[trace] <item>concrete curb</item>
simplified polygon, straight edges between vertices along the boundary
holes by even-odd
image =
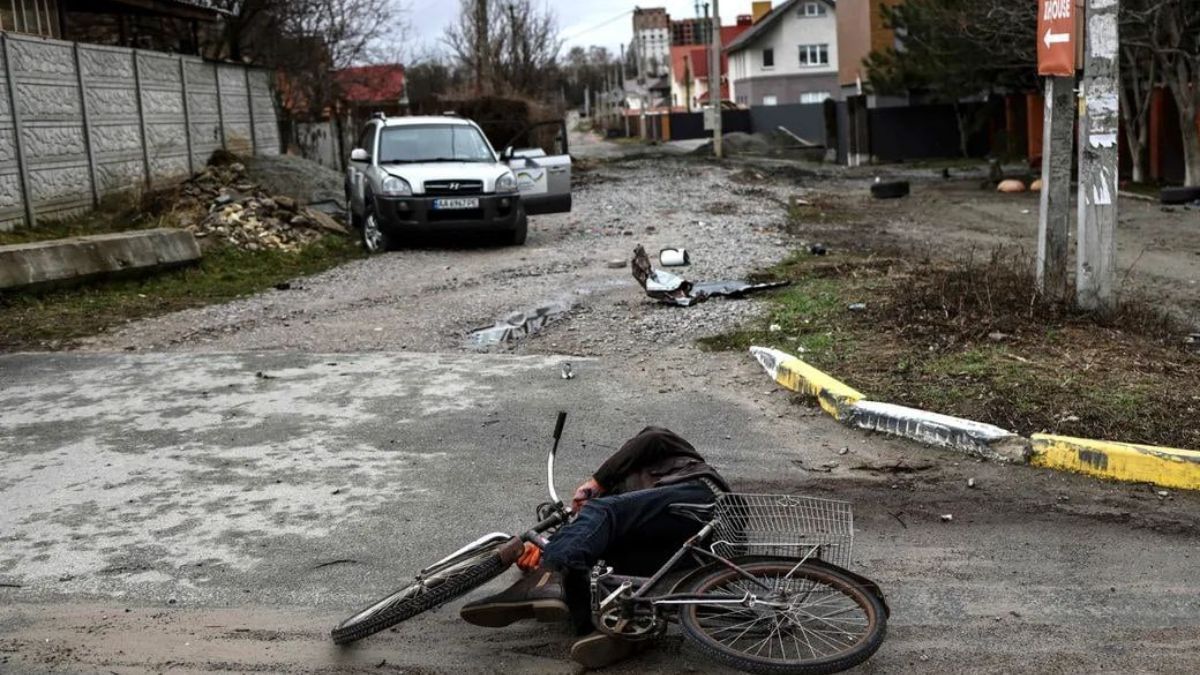
[[[1200,491],[1200,452],[1169,448],[1101,441],[1043,434],[1036,434],[1031,437],[1032,445],[1031,464],[1038,466],[1123,481],[1152,483],[1159,486]]]
[[[1028,439],[996,426],[898,405],[867,400],[862,393],[818,370],[797,357],[771,348],[751,347],[750,352],[774,380],[787,389],[814,396],[826,411],[846,426],[884,433],[997,461],[1021,463],[1127,482],[1141,482],[1179,489],[1200,490],[1200,452],[1196,451],[1038,434]]]
[[[203,255],[192,233],[185,230],[162,228],[86,236],[0,247],[0,291],[75,282],[99,277],[135,274],[181,266],[199,261]]]
[[[778,384],[790,390],[815,397],[824,410],[840,421],[844,421],[849,415],[849,406],[865,398],[863,394],[813,367],[796,357],[778,350],[760,347],[751,347],[750,352]]]
[[[928,444],[957,450],[994,460],[1008,462],[1024,462],[1029,452],[1029,442],[1012,432],[992,425],[893,404],[865,401],[861,401],[852,406],[847,424],[859,428],[907,438]]]

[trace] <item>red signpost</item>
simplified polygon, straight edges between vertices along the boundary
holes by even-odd
[[[1046,76],[1073,77],[1076,71],[1075,21],[1076,8],[1074,0],[1039,0],[1038,31],[1038,50],[1039,74]]]

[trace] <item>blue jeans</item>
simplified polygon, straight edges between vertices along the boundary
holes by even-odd
[[[572,570],[587,571],[602,558],[620,574],[648,576],[668,560],[682,545],[703,526],[697,521],[668,513],[667,508],[674,503],[711,503],[716,498],[708,487],[696,480],[683,483],[589,500],[574,521],[558,531],[545,548],[542,557],[543,564],[563,571]]]

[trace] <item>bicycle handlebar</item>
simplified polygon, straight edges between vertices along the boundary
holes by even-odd
[[[564,427],[567,415],[566,411],[560,411],[557,417],[556,426],[554,432],[554,442],[547,460],[547,478],[549,494],[552,502],[556,504],[562,503],[556,492],[554,482],[554,462],[562,432]]]
[[[568,414],[564,411],[558,412],[556,425],[553,436],[556,442],[560,439],[565,423]],[[557,448],[557,442],[555,445],[555,452]]]

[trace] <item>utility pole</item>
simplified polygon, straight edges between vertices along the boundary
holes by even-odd
[[[1047,77],[1045,88],[1045,109],[1044,116],[1041,201],[1037,258],[1037,278],[1039,289],[1049,297],[1059,301],[1067,297],[1068,285],[1067,273],[1070,220],[1070,197],[1073,141],[1076,112],[1073,77]]]
[[[629,119],[625,105],[626,99],[625,82],[625,69],[626,55],[625,44],[621,43],[621,59],[619,65],[618,79],[619,83],[621,100],[620,106],[624,129],[624,136],[628,138],[630,134],[629,123]]]
[[[1079,175],[1076,292],[1077,303],[1082,309],[1106,311],[1113,307],[1116,254],[1119,108],[1118,52],[1119,48],[1118,18],[1119,0],[1087,0],[1085,24],[1087,28],[1084,70],[1081,92],[1079,139],[1080,164]]]
[[[584,117],[591,119],[591,91],[589,85],[585,85],[583,99]]]
[[[475,93],[477,97],[483,95],[484,83],[488,76],[487,59],[489,36],[487,0],[476,0],[475,9],[475,27],[476,31],[475,60]]]
[[[709,99],[712,110],[713,140],[714,156],[719,159],[723,157],[723,140],[721,100],[721,74],[720,70],[722,45],[721,40],[719,5],[719,0],[712,0],[712,21],[711,26],[712,38],[710,51],[709,72]]]

